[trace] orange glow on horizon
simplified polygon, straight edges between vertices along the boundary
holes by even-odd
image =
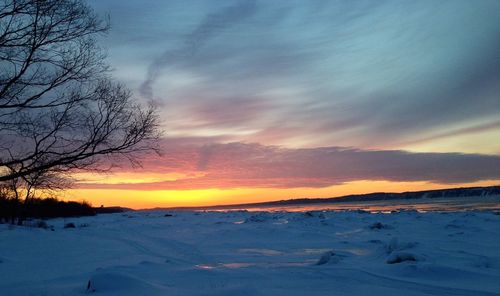
[[[161,207],[179,207],[202,206],[253,203],[298,198],[320,198],[335,197],[352,194],[359,194],[377,192],[398,192],[427,190],[460,187],[489,186],[500,184],[500,180],[491,180],[470,183],[456,184],[440,184],[425,182],[401,182],[379,181],[357,181],[321,188],[290,188],[286,189],[272,188],[245,188],[223,189],[177,190],[128,190],[106,189],[73,189],[65,191],[60,198],[67,200],[84,200],[90,202],[95,206],[120,206],[138,209]]]

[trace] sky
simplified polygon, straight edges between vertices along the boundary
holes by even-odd
[[[152,102],[158,107],[165,135],[161,142],[162,156],[146,155],[140,169],[124,165],[107,175],[77,174],[76,188],[67,193],[72,199],[86,199],[96,205],[118,204],[135,208],[171,206],[230,204],[303,197],[329,197],[352,193],[419,190],[450,187],[500,184],[500,1],[492,0],[353,1],[233,0],[229,1],[91,0],[89,4],[98,14],[111,16],[111,30],[100,42],[107,52],[114,78],[128,86],[138,101]]]

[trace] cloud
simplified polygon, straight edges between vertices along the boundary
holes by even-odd
[[[457,130],[451,130],[443,132],[430,136],[412,141],[404,144],[406,145],[418,143],[423,143],[445,138],[454,137],[473,134],[477,132],[479,133],[481,132],[500,129],[500,119],[499,121],[495,121],[484,124],[481,124],[470,127],[455,129]]]
[[[209,97],[206,100],[204,94],[192,94],[199,99],[195,101],[190,101],[186,104],[181,104],[178,109],[183,111],[179,116],[191,119],[185,125],[190,128],[211,127],[215,128],[222,127],[227,127],[242,126],[244,122],[246,125],[251,127],[253,122],[261,120],[264,114],[271,111],[271,103],[253,96],[247,97],[221,97],[217,99]],[[182,128],[180,125],[178,128]]]
[[[165,144],[166,149],[163,159],[147,159],[144,164],[144,170],[137,175],[145,175],[149,172],[160,173],[179,173],[189,177],[160,182],[128,184],[81,184],[87,188],[103,188],[149,190],[174,189],[241,188],[245,187],[258,188],[269,188],[324,187],[359,180],[416,181],[425,181],[444,184],[463,183],[485,180],[500,180],[500,156],[451,153],[413,153],[395,150],[366,150],[338,147],[330,147],[295,149],[247,143],[207,143],[202,140],[170,139]]]
[[[219,132],[248,131],[233,140],[285,145],[294,142],[303,147],[328,146],[352,146],[365,148],[398,147],[437,135],[446,140],[450,138],[445,131],[473,128],[479,124],[492,125],[500,112],[500,20],[497,16],[500,6],[500,1],[492,0],[476,1],[461,0],[436,2],[431,0],[401,2],[397,0],[377,1],[156,1],[113,1],[94,1],[98,5],[125,7],[111,12],[114,26],[110,36],[110,56],[118,73],[126,78],[129,85],[140,86],[140,93],[147,98],[159,99],[169,128],[185,135],[199,135],[215,129]],[[453,151],[465,151],[460,146]]]
[[[140,88],[140,93],[147,98],[153,99],[153,92],[152,85],[156,80],[162,69],[168,65],[175,63],[175,58],[188,57],[192,57],[196,55],[207,41],[214,37],[226,28],[238,23],[255,13],[256,9],[256,2],[252,0],[242,0],[232,6],[226,7],[214,13],[207,14],[194,30],[186,36],[184,41],[181,47],[172,51],[170,49],[166,51],[158,58],[154,59],[148,68],[147,75]]]

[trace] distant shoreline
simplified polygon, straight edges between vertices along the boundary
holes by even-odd
[[[453,198],[476,197],[500,195],[500,185],[495,186],[479,187],[464,187],[432,190],[416,191],[411,191],[399,193],[387,192],[379,192],[363,194],[355,194],[336,197],[324,198],[303,198],[264,202],[225,205],[205,206],[181,207],[160,207],[138,210],[174,210],[178,211],[203,210],[245,209],[246,208],[260,208],[286,206],[294,206],[318,204],[330,204],[354,202],[386,201],[401,200],[409,200],[427,198],[433,199],[440,198]]]

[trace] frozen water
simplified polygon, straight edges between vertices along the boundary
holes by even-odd
[[[500,216],[488,211],[478,212],[423,213],[403,211],[390,214],[377,214],[356,211],[295,213],[247,212],[169,212],[166,219],[164,211],[140,211],[123,214],[111,214],[80,218],[48,220],[49,229],[0,225],[0,295],[141,295],[404,295],[500,295]],[[69,223],[73,223],[77,228],[64,228]]]

